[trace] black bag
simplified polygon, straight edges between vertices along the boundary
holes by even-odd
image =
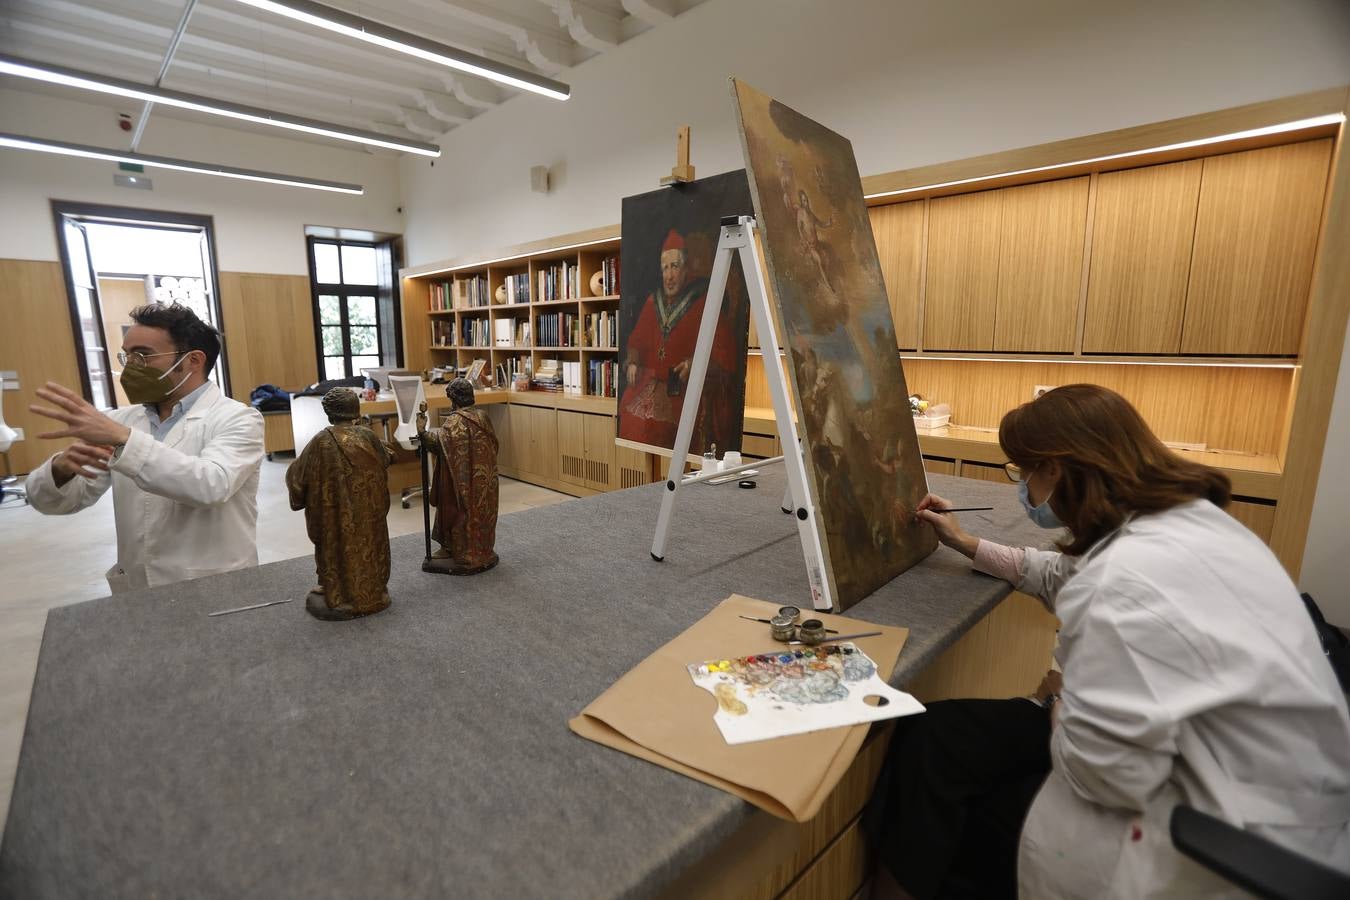
[[[1343,632],[1326,621],[1312,597],[1307,593],[1301,593],[1302,598],[1315,626],[1324,653],[1327,657],[1341,685],[1343,692],[1350,693],[1350,641]]]
[[[274,385],[264,384],[253,389],[250,396],[250,402],[253,407],[261,412],[289,411],[291,407],[290,394]]]

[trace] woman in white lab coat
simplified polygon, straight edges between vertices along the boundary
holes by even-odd
[[[1050,770],[1022,824],[1016,867],[1019,894],[1027,898],[1225,897],[1246,895],[1175,851],[1169,837],[1169,815],[1178,804],[1188,804],[1322,862],[1350,871],[1350,722],[1345,699],[1293,583],[1265,544],[1223,510],[1230,497],[1227,477],[1169,452],[1124,398],[1096,385],[1071,385],[1054,390],[1004,416],[998,436],[1027,513],[1038,525],[1069,531],[1058,552],[1004,547],[966,535],[953,516],[939,513],[948,503],[930,494],[918,515],[937,529],[944,543],[974,558],[975,566],[1043,599],[1063,623],[1055,656],[1063,672],[1062,694],[1046,698]],[[1019,749],[989,733],[987,756],[1014,755]],[[925,739],[896,741],[892,752],[909,753]],[[888,860],[890,873],[905,886],[904,865]],[[926,726],[940,729],[967,700]]]

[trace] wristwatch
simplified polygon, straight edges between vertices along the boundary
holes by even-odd
[[[1059,695],[1055,693],[1049,693],[1041,703],[1042,706],[1047,712],[1051,710],[1060,699]]]

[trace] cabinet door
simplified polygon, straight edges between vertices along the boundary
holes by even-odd
[[[1085,245],[1089,177],[1074,178],[1001,189],[1003,206],[1001,223],[994,349],[1000,351],[1031,352],[1073,352]]]
[[[1097,180],[1083,351],[1089,353],[1143,354],[1172,354],[1179,353],[1203,161],[1188,161],[1101,174]]]
[[[498,441],[498,469],[505,471],[515,471],[518,466],[514,451],[512,420],[510,413],[511,406],[504,404],[495,404],[484,407]]]
[[[511,449],[510,453],[515,469],[523,474],[539,474],[534,470],[535,460],[531,445],[532,431],[531,407],[514,404],[508,406],[509,425],[508,432]]]
[[[548,479],[560,479],[560,461],[557,410],[550,408],[531,407],[530,412],[530,431],[531,453],[535,474]]]
[[[1331,142],[1330,138],[1211,157],[1204,160],[1194,247],[1182,336],[1183,354],[1254,354],[1291,355],[1298,354],[1329,165]]]
[[[587,484],[586,469],[585,430],[584,420],[589,417],[577,412],[560,410],[556,412],[560,472],[559,477],[562,481],[580,486]]]
[[[998,285],[999,237],[1002,203],[998,190],[929,200],[927,266],[922,343],[925,350],[992,350]]]
[[[653,478],[653,455],[628,448],[615,446],[615,470],[616,476],[615,489],[621,489],[642,486],[660,478]]]
[[[617,486],[614,481],[615,465],[615,419],[607,415],[584,415],[585,462],[585,486],[596,490],[607,491]]]
[[[869,215],[897,336],[897,347],[913,351],[918,345],[918,316],[923,233],[924,201],[913,201],[870,208]]]

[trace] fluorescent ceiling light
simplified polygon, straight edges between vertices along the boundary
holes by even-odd
[[[206,163],[33,138],[19,135],[0,133],[0,148],[23,149],[62,155],[136,164],[148,167],[219,176],[251,181],[349,194],[361,195],[365,192],[361,185],[326,181]]]
[[[269,110],[151,86],[112,77],[28,60],[0,53],[0,73],[181,108],[302,132],[432,157],[440,157],[440,148],[433,144],[391,137],[378,133],[326,122],[288,115]]]
[[[378,46],[435,63],[513,87],[559,100],[567,100],[570,95],[570,86],[511,65],[497,62],[399,29],[309,0],[238,0],[245,4]]]
[[[1252,138],[1327,125],[1344,123],[1346,119],[1345,113],[1335,113],[1320,116],[1166,145],[1042,166],[1020,169],[903,189],[866,194],[864,199],[872,199],[895,196],[986,181],[1006,177],[1050,171],[1070,167],[1124,159],[1156,153],[1194,148],[1224,142]]]

